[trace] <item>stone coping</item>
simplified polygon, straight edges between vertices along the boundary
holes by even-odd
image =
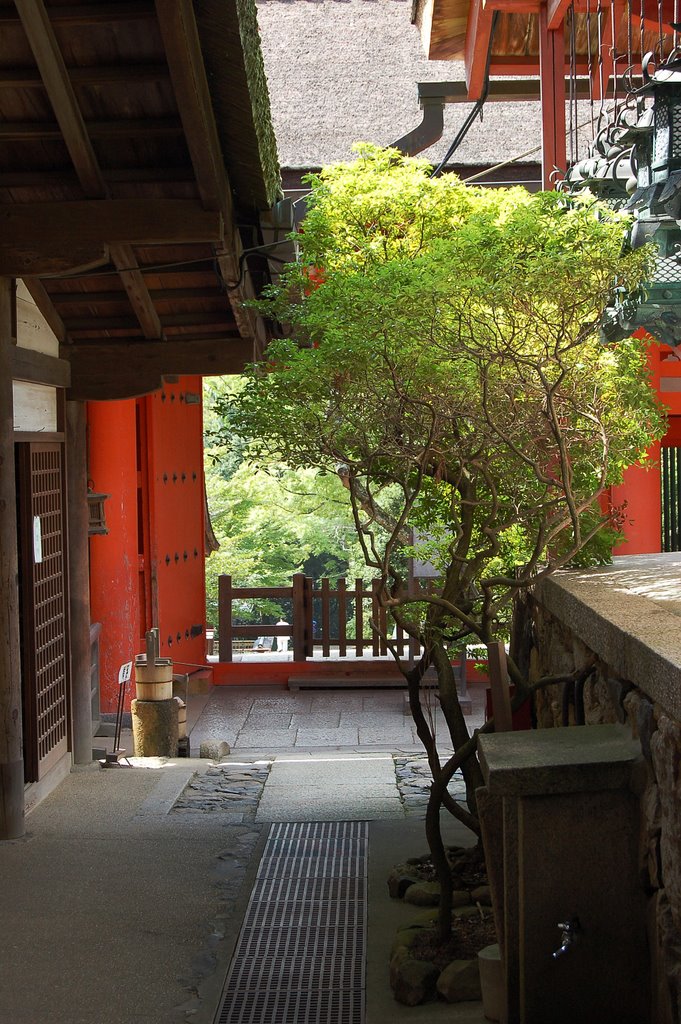
[[[490,794],[502,796],[527,796],[614,789],[629,786],[633,765],[640,756],[640,745],[632,740],[630,729],[617,725],[578,726],[567,729],[530,730],[479,736],[479,753],[483,775]]]
[[[563,623],[619,677],[636,685],[676,719],[681,719],[681,553],[614,557],[612,565],[585,570],[564,571],[542,581],[536,587],[535,595],[538,602]]]

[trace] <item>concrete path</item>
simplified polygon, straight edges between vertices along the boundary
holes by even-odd
[[[229,757],[219,764],[199,759],[135,762],[139,767],[102,770],[98,765],[72,773],[28,818],[25,839],[0,844],[0,902],[3,926],[0,930],[0,1021],[31,1024],[212,1024],[270,820],[370,819],[370,913],[367,1024],[413,1024],[417,1021],[482,1022],[482,1012],[476,1003],[459,1009],[433,1004],[416,1011],[395,1005],[386,984],[387,952],[403,907],[388,900],[385,878],[395,860],[425,851],[422,820],[426,781],[418,747],[394,755],[389,742],[350,749],[298,746],[299,729],[309,740],[312,714],[341,718],[349,694],[297,695],[293,706],[284,691],[232,693],[226,687],[189,710],[202,735],[234,731],[236,743]],[[244,744],[262,742],[264,734],[295,731],[293,745],[262,752]],[[383,693],[375,695],[386,704],[386,718],[403,730],[399,701]],[[284,719],[267,721],[264,702]],[[367,713],[372,712],[372,695],[361,694]],[[461,828],[453,841],[470,843]]]

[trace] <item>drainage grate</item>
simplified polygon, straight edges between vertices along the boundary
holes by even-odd
[[[368,822],[279,823],[271,827],[229,974],[216,1024],[362,1024],[364,1017]]]

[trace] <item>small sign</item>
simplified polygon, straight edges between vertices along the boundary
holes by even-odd
[[[132,671],[132,660],[120,666],[118,680],[119,685],[122,685],[126,683],[130,680]]]
[[[41,521],[40,516],[33,516],[33,542],[34,562],[37,564],[42,563],[43,559],[42,550],[42,538]]]

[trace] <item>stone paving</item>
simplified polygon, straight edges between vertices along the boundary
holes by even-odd
[[[421,755],[373,755],[341,758],[292,758],[283,756],[271,760],[241,761],[225,760],[193,775],[173,805],[171,813],[208,814],[217,813],[225,825],[261,824],[279,820],[294,820],[302,813],[304,820],[309,817],[310,809],[330,820],[362,817],[383,819],[404,816],[424,816],[430,783],[430,772],[426,758]],[[465,785],[461,773],[457,771],[448,789],[455,799],[465,801]],[[367,788],[372,795],[367,800]]]
[[[172,807],[172,814],[183,812],[202,813],[220,812],[226,824],[254,823],[259,802],[271,768],[271,761],[257,761],[252,763],[220,763],[209,768],[204,772],[196,772]]]
[[[234,752],[261,752],[268,757],[283,750],[346,749],[390,750],[398,753],[422,750],[409,710],[404,689],[364,691],[353,690],[289,691],[274,687],[219,686],[214,688],[191,733],[191,752],[198,754],[201,743],[226,741]],[[425,711],[432,719],[444,753],[451,749],[443,716],[434,703],[434,695],[425,694]],[[482,724],[484,691],[472,687],[473,713],[466,719],[471,729]]]
[[[393,756],[396,775],[396,781],[407,816],[424,815],[427,803],[431,777],[427,759],[423,755]],[[454,776],[448,788],[450,795],[456,800],[465,802],[465,785],[462,774],[459,770]]]

